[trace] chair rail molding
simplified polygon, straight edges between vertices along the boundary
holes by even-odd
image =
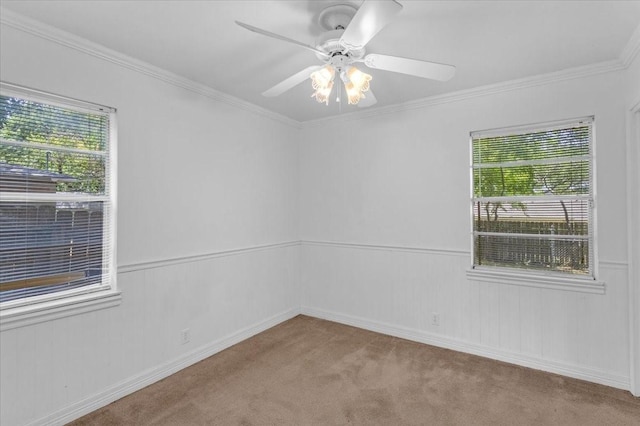
[[[290,241],[268,244],[257,245],[233,249],[222,250],[208,253],[179,257],[141,262],[135,262],[118,266],[117,273],[128,273],[137,271],[164,267],[178,264],[196,262],[221,257],[238,255],[256,251],[261,251],[300,245],[299,240]]]

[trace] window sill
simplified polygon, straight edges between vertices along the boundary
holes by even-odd
[[[11,329],[27,326],[38,323],[75,315],[97,310],[116,306],[120,304],[122,297],[120,292],[111,290],[102,291],[83,294],[70,297],[17,307],[3,309],[0,313],[0,332]]]
[[[605,294],[606,288],[604,282],[585,277],[569,277],[547,274],[539,274],[522,272],[516,272],[493,269],[476,268],[472,269],[468,269],[466,273],[468,279],[476,281],[541,288],[570,291],[597,294]]]

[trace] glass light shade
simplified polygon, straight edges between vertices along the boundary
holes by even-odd
[[[349,80],[357,90],[361,92],[365,92],[369,90],[370,86],[370,81],[372,78],[372,76],[363,72],[359,70],[356,67],[352,66],[347,70],[347,76]]]
[[[310,96],[314,97],[319,103],[324,103],[328,105],[329,99],[333,86],[333,81],[329,81],[328,85],[326,87],[322,87],[316,88],[315,92]]]
[[[348,103],[354,105],[358,103],[361,99],[365,97],[364,92],[369,91],[371,76],[359,70],[353,66],[347,67],[346,74],[342,75],[348,99]]]
[[[312,95],[318,102],[328,104],[330,94],[333,87],[333,80],[335,76],[335,70],[330,64],[314,72],[310,76],[312,82],[312,86],[315,91]]]
[[[345,88],[348,100],[348,103],[353,105],[357,104],[364,95],[352,82],[348,82],[346,83],[345,84]]]

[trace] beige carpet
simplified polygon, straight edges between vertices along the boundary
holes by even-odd
[[[640,398],[634,398],[629,392],[533,370],[458,352],[438,348],[309,317],[298,316],[78,420],[72,425],[437,425],[640,425]]]

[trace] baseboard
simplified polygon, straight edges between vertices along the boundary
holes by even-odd
[[[191,351],[165,363],[124,380],[100,392],[59,410],[47,416],[31,422],[28,426],[53,425],[63,425],[173,374],[183,369],[289,319],[301,314],[336,322],[413,341],[485,357],[514,364],[584,380],[626,390],[630,389],[629,378],[579,366],[547,360],[466,342],[418,330],[367,319],[309,307],[291,309],[244,328],[234,333]]]
[[[297,316],[300,312],[299,308],[294,308],[244,328],[232,334],[195,349],[163,364],[126,379],[100,392],[44,417],[30,423],[29,426],[49,425],[63,425],[93,411],[171,375],[185,368],[251,337],[276,325]]]
[[[620,389],[630,390],[630,382],[629,377],[612,374],[608,372],[540,358],[463,341],[419,330],[363,318],[338,313],[310,307],[304,305],[301,309],[301,314],[332,321],[388,335],[435,346],[484,357],[539,370],[609,386]]]

